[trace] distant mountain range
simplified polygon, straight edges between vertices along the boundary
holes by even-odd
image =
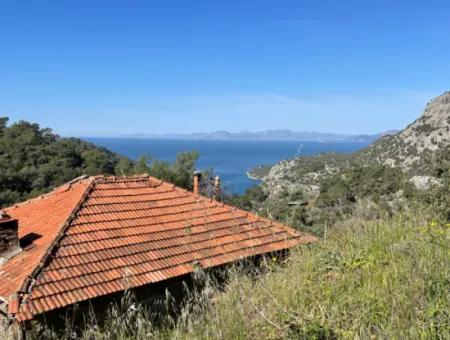
[[[388,131],[383,133],[371,135],[354,135],[342,134],[324,133],[304,131],[296,132],[286,129],[280,129],[278,130],[268,130],[257,132],[243,131],[235,133],[226,131],[217,131],[209,133],[203,133],[181,134],[174,133],[166,134],[137,134],[125,135],[122,137],[131,138],[167,139],[208,140],[213,140],[266,141],[304,141],[327,142],[360,142],[371,143],[387,135],[391,135],[397,133],[397,131]]]

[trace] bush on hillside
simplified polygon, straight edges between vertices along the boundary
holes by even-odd
[[[169,318],[163,327],[155,326],[142,304],[135,308],[121,308],[123,315],[114,312],[104,326],[97,324],[89,325],[80,337],[87,339],[133,338],[140,339],[160,338],[174,339],[341,339],[448,339],[450,335],[450,266],[448,254],[450,243],[450,227],[433,222],[426,223],[426,211],[417,211],[417,214],[396,215],[392,218],[371,221],[355,218],[347,221],[330,233],[327,238],[317,244],[296,248],[285,264],[280,266],[269,261],[264,264],[263,273],[255,280],[254,274],[250,275],[232,269],[225,291],[217,290],[210,299],[213,287],[207,286],[204,293],[194,293],[177,320]],[[119,320],[130,320],[129,324]]]
[[[365,167],[355,167],[342,170],[336,174],[328,177],[320,183],[320,192],[317,197],[312,197],[300,188],[291,192],[285,190],[273,195],[269,196],[262,185],[248,190],[244,195],[232,198],[230,202],[244,209],[253,211],[304,231],[312,232],[317,235],[322,236],[327,228],[333,227],[337,222],[352,216],[359,204],[373,205],[378,216],[382,214],[392,214],[416,204],[418,192],[400,169],[392,168],[385,166],[369,166]]]
[[[348,204],[354,203],[359,199],[366,198],[370,198],[376,202],[392,200],[397,193],[401,192],[407,197],[412,197],[414,193],[414,186],[408,181],[406,176],[400,169],[383,166],[370,166],[366,167],[357,167],[337,174],[330,178],[324,180],[321,185],[321,190],[317,202],[320,207],[329,207],[338,204]]]
[[[435,206],[436,210],[436,215],[446,222],[450,222],[450,147],[446,147],[440,151],[434,162],[435,175],[440,181],[440,185],[437,186],[429,196],[428,203]]]

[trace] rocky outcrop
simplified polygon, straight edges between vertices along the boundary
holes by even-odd
[[[437,156],[442,149],[450,145],[450,92],[447,92],[432,100],[427,106],[421,117],[398,134],[381,139],[360,152],[357,156],[362,163],[375,164],[382,164],[401,168],[416,175],[428,175],[431,169],[429,167],[433,162],[433,158]]]
[[[426,188],[436,182],[433,178],[433,166],[436,162],[436,158],[440,157],[440,151],[450,147],[450,92],[446,92],[428,103],[421,117],[400,132],[386,135],[366,148],[352,155],[326,154],[298,158],[281,162],[273,166],[263,180],[266,185],[268,193],[275,194],[284,190],[291,192],[301,189],[306,192],[312,194],[316,193],[320,188],[319,183],[326,177],[353,166],[383,165],[400,168],[411,177],[413,183],[417,183],[417,187]]]

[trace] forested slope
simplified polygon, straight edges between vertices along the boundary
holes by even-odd
[[[57,135],[47,128],[41,128],[38,124],[22,121],[8,125],[8,117],[0,117],[0,208],[38,195],[49,191],[56,187],[82,175],[137,175],[146,173],[156,177],[176,184],[186,189],[192,189],[192,175],[195,170],[199,155],[196,151],[186,152],[180,152],[173,163],[166,162],[155,159],[143,154],[137,161],[133,161],[123,156],[77,138],[62,138]],[[206,181],[202,185],[202,189],[207,185]]]
[[[121,157],[114,153],[76,138],[62,138],[55,134],[50,129],[42,128],[37,124],[21,121],[8,126],[8,117],[0,117],[0,206],[5,206],[38,195],[81,175],[86,174],[90,175],[101,174],[114,174],[115,168]]]

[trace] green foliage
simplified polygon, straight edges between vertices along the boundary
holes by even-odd
[[[8,118],[0,116],[0,206],[6,206],[39,195],[82,175],[117,175],[121,176],[146,173],[156,177],[176,184],[187,189],[192,189],[192,175],[196,168],[196,162],[199,156],[195,151],[178,154],[175,163],[170,163],[156,160],[144,155],[135,163],[128,159],[102,148],[75,138],[61,138],[48,129],[41,128],[38,124],[21,121],[8,126]]]
[[[350,217],[363,205],[376,207],[377,213],[392,214],[396,211],[402,211],[417,201],[418,192],[400,169],[392,168],[385,166],[369,166],[365,167],[350,167],[331,176],[327,176],[319,183],[321,192],[316,196],[305,192],[301,186],[295,190],[290,192],[285,190],[269,196],[263,185],[248,190],[244,195],[234,196],[229,200],[230,204],[235,205],[243,209],[253,211],[270,218],[305,231],[321,236],[323,235],[327,227],[331,227],[337,222]]]
[[[446,222],[450,222],[450,147],[446,147],[441,150],[435,159],[434,164],[435,176],[440,180],[440,184],[431,192],[429,199],[429,203],[434,205],[436,209],[436,215]]]
[[[320,194],[317,201],[319,206],[326,207],[332,206],[339,204],[355,203],[358,199],[370,197],[376,202],[392,199],[395,194],[401,191],[410,196],[414,190],[413,185],[407,181],[403,172],[399,169],[383,166],[372,166],[370,167],[358,167],[339,173],[332,177],[324,180],[321,186]]]
[[[268,261],[251,273],[232,267],[225,287],[206,285],[201,293],[192,292],[177,320],[168,315],[168,321],[158,327],[143,306],[137,302],[113,309],[103,326],[96,323],[87,326],[77,337],[83,339],[306,339],[448,339],[450,335],[450,265],[448,253],[450,245],[450,226],[426,222],[427,210],[419,210],[414,214],[395,215],[391,218],[374,220],[356,219],[343,223],[325,238],[312,246],[301,246],[293,250],[291,255],[282,266]],[[168,296],[166,305],[170,305],[171,300]]]
[[[310,184],[317,185],[318,179],[332,175],[337,172],[356,166],[354,155],[334,153],[324,153],[318,155],[299,157],[301,158],[296,159],[295,165],[291,168],[287,174],[285,179],[294,182],[300,179],[303,184],[308,185]],[[310,177],[311,172],[316,174],[319,176]]]
[[[436,130],[438,128],[436,128],[429,124],[425,123],[425,124],[420,125],[415,128],[415,131],[419,133],[422,133],[427,135]]]
[[[184,188],[192,189],[193,183],[192,178],[193,174],[196,169],[196,163],[199,157],[199,153],[195,151],[190,152],[183,152],[178,154],[174,163],[171,168],[173,174],[173,178],[172,182]]]
[[[134,173],[137,174],[145,174],[150,172],[149,162],[150,158],[148,155],[141,155],[135,165],[134,169]],[[159,176],[154,176],[157,177]]]
[[[103,148],[99,148],[89,143],[73,138],[61,138],[48,129],[42,128],[37,124],[21,121],[7,126],[8,118],[0,117],[0,206],[5,206],[43,193],[76,177],[86,174],[92,175],[105,174],[114,174],[114,168],[120,160],[119,156]]]
[[[108,157],[110,156],[106,154],[104,150],[94,148],[84,151],[81,155],[85,162],[83,169],[85,174],[87,175],[110,174],[114,174],[114,170],[117,160],[113,161]]]
[[[260,211],[262,203],[266,200],[268,196],[262,186],[253,186],[246,190],[246,192],[242,195],[237,195],[237,194],[227,197],[226,198],[227,203],[236,207],[249,211]]]
[[[121,176],[125,176],[130,175],[134,172],[134,168],[135,166],[132,161],[126,158],[121,158],[117,164],[116,165],[114,171],[116,175]]]
[[[136,174],[148,174],[157,178],[176,184],[176,185],[186,189],[191,190],[193,185],[193,180],[192,176],[196,169],[196,163],[199,157],[198,152],[194,151],[189,152],[182,152],[177,155],[175,162],[171,163],[150,158],[148,155],[141,156],[136,163],[133,172]]]

